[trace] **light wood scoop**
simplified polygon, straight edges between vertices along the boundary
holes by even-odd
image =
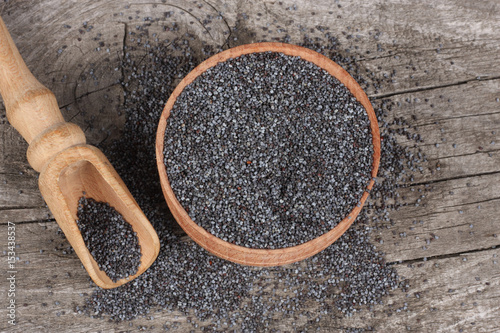
[[[309,49],[284,43],[255,43],[232,48],[217,54],[206,60],[189,73],[180,83],[173,92],[166,104],[159,122],[156,140],[156,155],[162,189],[168,205],[175,219],[187,234],[196,242],[210,252],[222,258],[241,264],[256,266],[274,266],[288,264],[305,259],[323,250],[339,238],[352,224],[361,210],[374,184],[374,180],[378,171],[380,159],[380,136],[378,124],[374,110],[366,94],[358,84],[344,69],[327,57]],[[330,231],[312,240],[297,246],[279,249],[253,249],[232,244],[214,236],[193,221],[178,201],[170,185],[164,161],[164,137],[170,112],[177,98],[187,86],[208,69],[231,58],[235,58],[245,54],[267,52],[267,51],[280,52],[290,56],[299,56],[303,59],[313,63],[322,68],[343,83],[363,106],[369,116],[374,151],[371,175],[372,177],[360,201],[338,225]]]
[[[99,149],[86,144],[85,134],[77,125],[65,122],[53,93],[35,79],[23,61],[2,19],[0,17],[0,91],[6,108],[8,120],[19,132],[29,144],[27,159],[31,166],[40,173],[39,180],[39,188],[50,210],[90,276],[97,285],[107,289],[119,286],[139,276],[153,263],[159,252],[159,239],[154,229],[111,164]],[[88,198],[110,203],[132,226],[138,237],[142,255],[141,262],[138,271],[135,275],[114,282],[100,269],[87,248],[76,223],[78,202],[84,191]]]

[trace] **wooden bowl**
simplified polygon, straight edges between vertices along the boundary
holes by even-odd
[[[336,241],[352,224],[361,210],[374,184],[374,180],[378,171],[380,159],[380,136],[377,119],[372,106],[366,94],[358,84],[344,69],[327,57],[309,49],[284,43],[255,43],[232,48],[217,54],[204,61],[188,74],[175,89],[167,102],[160,119],[156,139],[156,156],[162,189],[168,205],[173,215],[181,227],[194,241],[213,254],[236,263],[255,266],[274,266],[288,264],[302,260],[318,253]],[[188,215],[177,199],[170,185],[164,163],[164,137],[168,119],[171,110],[177,98],[186,86],[208,69],[231,58],[235,58],[245,54],[265,52],[268,51],[279,52],[291,56],[299,56],[303,59],[313,63],[322,68],[343,83],[364,107],[369,116],[374,152],[371,174],[372,178],[367,186],[367,190],[363,194],[361,200],[337,226],[328,232],[312,240],[296,246],[278,249],[256,249],[235,245],[216,237],[195,223]]]

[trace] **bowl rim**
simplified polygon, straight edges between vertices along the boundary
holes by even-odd
[[[171,94],[164,108],[159,121],[156,136],[156,160],[163,194],[170,210],[177,222],[188,235],[197,243],[211,253],[224,259],[241,264],[255,266],[277,266],[300,261],[318,253],[336,241],[352,224],[360,212],[374,185],[380,162],[380,133],[375,112],[366,94],[356,81],[340,66],[332,60],[317,52],[307,48],[287,43],[264,42],[243,45],[228,49],[205,60],[184,77]],[[372,135],[373,155],[371,178],[358,204],[331,230],[309,241],[295,246],[277,249],[255,249],[233,244],[223,240],[213,235],[193,221],[177,199],[170,185],[164,162],[164,137],[170,112],[177,98],[186,86],[193,82],[196,78],[208,69],[226,60],[250,53],[261,53],[263,52],[279,52],[291,56],[298,56],[305,60],[313,63],[325,70],[340,81],[364,107],[368,115]]]

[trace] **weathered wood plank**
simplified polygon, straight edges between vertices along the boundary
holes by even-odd
[[[146,48],[134,51],[125,49],[123,44],[126,31],[135,32],[136,23],[143,25],[145,17],[156,17],[159,12],[161,21],[152,22],[150,34],[163,31],[163,27],[177,21],[181,29],[162,34],[162,37],[172,39],[186,33],[186,27],[192,27],[199,32],[202,40],[209,40],[223,44],[228,28],[222,20],[215,20],[208,31],[201,20],[208,15],[219,15],[216,11],[208,5],[200,8],[194,3],[185,4],[181,1],[153,5],[149,2],[142,5],[138,3],[127,6],[121,2],[92,4],[77,2],[66,2],[62,4],[48,4],[42,1],[21,1],[13,5],[4,3],[1,8],[3,18],[26,63],[36,77],[54,92],[66,120],[77,124],[84,130],[89,144],[100,144],[108,142],[119,136],[126,118],[121,108],[123,104],[123,88],[117,83],[121,75],[120,62],[124,57],[124,52],[146,52]],[[38,192],[36,184],[36,173],[31,169],[26,160],[27,145],[22,138],[5,120],[5,111],[2,104],[0,108],[0,130],[1,136],[0,155],[3,161],[0,165],[0,182],[6,186],[0,186],[0,207],[30,207],[43,204],[43,200]],[[163,13],[173,11],[171,19],[164,18]],[[29,212],[25,220],[30,221]],[[182,15],[181,11],[188,14]]]
[[[395,109],[395,116],[404,116],[411,121],[411,115],[417,116],[416,125],[426,142],[422,150],[428,155],[429,161],[423,175],[416,173],[415,182],[433,182],[434,192],[425,193],[426,197],[418,207],[404,207],[390,216],[397,224],[391,229],[397,234],[385,233],[382,239],[385,243],[384,251],[388,253],[390,260],[403,260],[433,256],[484,248],[498,244],[498,239],[492,236],[500,233],[499,229],[495,224],[498,207],[496,185],[499,179],[499,174],[495,174],[459,179],[454,178],[499,171],[497,160],[500,156],[496,150],[475,151],[476,146],[485,145],[499,139],[500,128],[492,134],[498,126],[499,114],[487,112],[476,116],[471,110],[479,107],[477,99],[471,100],[467,98],[467,94],[473,94],[480,100],[484,100],[484,110],[492,110],[499,104],[495,98],[500,80],[491,80],[438,89],[429,96],[429,101],[425,102],[424,95],[412,94],[399,96],[397,101],[402,103],[401,107]],[[20,175],[9,179],[14,185],[10,187],[10,194],[3,196],[10,199],[10,207],[21,200],[19,196],[28,195],[39,198],[38,191],[34,183],[32,190],[18,195],[18,184],[15,179],[22,181],[25,177]],[[406,202],[415,202],[418,198],[419,190],[426,191],[425,185],[413,187],[414,193],[409,189],[401,190],[401,195],[407,197]],[[390,244],[397,247],[404,255],[399,258],[392,258],[389,250],[385,249]],[[30,211],[24,219],[21,212],[15,210],[19,220],[31,221]],[[441,240],[432,240],[431,246],[426,243],[436,234]],[[433,174],[429,170],[434,170],[438,162],[441,169]],[[462,173],[450,172],[451,168],[463,170]],[[399,233],[406,233],[407,239],[400,239]],[[480,162],[481,155],[485,158],[490,163]],[[414,225],[412,221],[421,221],[425,223]],[[477,210],[475,203],[482,206],[482,210]],[[431,103],[436,103],[435,108],[428,108]],[[440,143],[439,149],[430,143]],[[468,230],[470,224],[474,225],[474,230]],[[465,118],[468,129],[463,129]],[[444,111],[433,115],[436,109]],[[446,194],[451,191],[456,193],[452,196]],[[446,142],[441,142],[440,137],[446,138]],[[413,141],[406,141],[407,145],[412,145]],[[472,135],[463,136],[464,131]],[[413,103],[406,103],[408,97]],[[32,198],[24,201],[27,205]],[[416,97],[422,102],[414,102]],[[403,145],[406,139],[400,138]],[[458,145],[453,149],[453,142]],[[434,117],[438,123],[434,125]],[[471,186],[465,187],[468,182]]]
[[[372,327],[378,332],[399,332],[408,329],[417,332],[455,332],[462,328],[467,332],[495,332],[500,329],[497,317],[500,307],[500,267],[498,263],[499,249],[491,249],[462,255],[418,261],[411,264],[395,264],[398,273],[410,280],[409,290],[405,293],[397,291],[385,299],[385,305],[375,307],[373,312],[364,311],[350,318],[325,319],[317,324],[323,333],[344,327]],[[140,318],[131,322],[132,326],[127,322],[116,323],[105,320],[93,319],[75,312],[76,307],[82,304],[86,294],[93,292],[86,274],[75,254],[62,254],[69,244],[56,233],[56,224],[51,222],[16,225],[16,241],[21,246],[15,250],[19,260],[17,264],[16,285],[16,295],[18,323],[17,327],[9,327],[5,321],[0,322],[0,330],[12,332],[40,331],[89,332],[101,330],[113,332],[135,330],[140,326],[161,328],[165,322],[178,322],[180,331],[187,331],[193,328],[186,322],[187,318],[179,313],[155,312],[150,314],[154,319]],[[292,319],[280,322],[275,325],[285,331],[289,329]],[[0,292],[1,299],[6,299],[6,289],[2,288]],[[0,225],[0,234],[6,234],[6,225]],[[406,302],[410,312],[396,310],[403,307]],[[0,316],[5,317],[6,309],[1,307]],[[0,278],[5,279],[5,270],[2,270]],[[314,313],[314,305],[310,305],[308,309]]]
[[[395,117],[403,117],[412,126],[416,126],[416,132],[420,134],[424,142],[417,145],[427,157],[429,161],[424,167],[424,173],[415,173],[415,183],[432,182],[453,178],[470,176],[500,171],[499,165],[500,161],[500,80],[477,81],[449,87],[400,95],[393,98],[395,103],[400,103],[401,107],[395,107],[393,111]],[[415,142],[402,137],[397,141],[404,146],[413,147]],[[441,170],[435,169],[438,164]]]
[[[395,266],[400,274],[410,279],[411,286],[406,293],[398,292],[387,298],[384,306],[378,306],[373,313],[362,313],[358,316],[343,320],[344,326],[366,328],[370,326],[374,328],[376,332],[401,332],[405,331],[418,332],[497,332],[500,328],[497,318],[500,311],[500,268],[498,261],[499,249],[489,250],[450,257],[416,262],[412,264],[403,264]],[[406,302],[409,311],[402,310]]]
[[[133,28],[135,22],[144,23],[144,17],[154,17],[159,12],[169,11],[180,12],[179,7],[198,11],[191,16],[193,23],[178,13],[171,19],[152,24],[152,32],[160,29],[162,25],[173,21],[204,31],[200,35],[202,39],[222,43],[228,31],[228,26],[234,26],[239,19],[236,14],[245,12],[250,17],[241,24],[256,31],[258,35],[255,39],[272,34],[259,28],[270,22],[274,25],[282,25],[295,17],[295,24],[286,24],[292,39],[299,43],[304,33],[297,25],[307,16],[310,26],[320,25],[329,27],[334,31],[343,31],[348,28],[340,25],[342,20],[328,20],[331,15],[339,15],[353,9],[345,6],[340,8],[327,2],[308,6],[298,6],[298,10],[288,10],[293,4],[270,2],[255,4],[255,8],[239,3],[214,2],[211,6],[205,5],[201,8],[193,3],[157,5],[135,3],[126,8],[120,3],[105,4],[106,10],[102,10],[102,4],[85,5],[78,3],[66,3],[53,12],[47,14],[46,2],[40,1],[33,4],[29,15],[23,14],[26,8],[25,2],[4,5],[3,10],[11,14],[4,17],[24,57],[36,76],[54,91],[61,105],[66,105],[63,111],[67,119],[75,122],[85,129],[90,143],[98,143],[107,138],[118,136],[124,120],[117,109],[122,102],[121,87],[114,85],[121,74],[115,70],[118,61],[123,55],[123,38],[126,26]],[[498,92],[498,79],[481,85],[474,82],[468,85],[419,92],[398,96],[399,100],[419,98],[423,100],[428,97],[432,102],[402,107],[401,114],[418,113],[420,122],[426,121],[427,117],[419,117],[422,110],[432,110],[439,119],[441,113],[451,109],[470,114],[470,110],[487,109],[494,113],[488,118],[478,118],[480,128],[486,122],[492,128],[497,122],[496,113],[500,105],[492,105]],[[446,142],[464,140],[467,145],[452,152],[444,152],[440,171],[433,175],[426,173],[416,181],[423,181],[496,171],[499,157],[497,151],[480,151],[475,155],[470,152],[471,147],[484,144],[478,140],[465,140],[463,136],[448,138]],[[353,26],[358,28],[357,34],[369,38],[359,45],[368,49],[376,49],[384,34],[371,36],[367,33],[376,29],[394,34],[396,30],[405,37],[410,32],[400,25],[408,19],[419,22],[435,16],[434,12],[417,17],[410,15],[411,8],[404,8],[397,4],[375,6],[373,10],[381,12],[381,17],[386,17],[392,11],[399,13],[390,29],[381,29],[386,21],[377,19],[371,21],[369,25],[361,24],[363,12],[352,12]],[[475,36],[479,32],[474,30],[462,34],[463,40],[453,40],[454,47],[469,65],[445,70],[458,76],[452,82],[460,82],[470,79],[470,65],[478,64],[478,56],[485,55],[490,69],[494,71],[496,59],[479,47],[470,47],[470,54],[463,50],[465,41],[473,41],[474,37],[496,50],[498,40],[492,37],[492,31],[484,31],[480,29],[481,37]],[[7,162],[0,166],[3,172],[11,173],[29,170],[25,158],[26,145],[13,129],[7,127],[3,132],[1,154]],[[399,53],[408,50],[429,48],[429,36],[437,34],[428,27],[435,26],[435,21],[424,26],[416,25],[421,31],[415,31],[409,40],[400,39],[404,45],[396,44]],[[456,124],[431,124],[421,130],[429,146],[424,148],[435,165],[433,142],[441,139],[436,137],[436,127],[443,128],[452,135],[458,135],[456,129],[461,123],[458,119]],[[498,14],[496,9],[486,4],[479,6],[473,11],[462,12],[463,3],[454,11],[456,15],[476,17],[487,11],[493,18]],[[451,37],[457,27],[456,16],[441,12],[441,27]],[[385,60],[390,68],[408,65],[404,60],[382,55],[363,60],[367,65],[371,61]],[[222,8],[223,19],[215,19],[209,27],[194,19],[217,13],[217,8]],[[426,53],[421,58],[411,55],[412,61],[426,61],[434,69],[437,63]],[[433,84],[442,80],[426,72],[425,81]],[[337,33],[344,45],[350,43],[345,34]],[[421,67],[412,64],[408,71],[421,72]],[[472,87],[475,99],[469,98],[465,91]],[[394,84],[389,86],[392,91],[402,90],[397,87],[399,77]],[[98,42],[93,38],[97,38],[106,43],[97,52]],[[473,77],[490,75],[475,71]],[[377,68],[380,64],[374,63],[366,66]],[[443,11],[449,4],[438,5]],[[459,155],[454,161],[447,157]],[[14,197],[9,192],[2,197]],[[40,201],[39,197],[34,196],[31,200]],[[411,74],[400,74],[404,79]],[[375,72],[384,73],[383,67]],[[436,104],[434,108],[428,108],[431,103]],[[210,36],[205,30],[210,27]],[[11,201],[6,206],[15,206]],[[446,105],[448,98],[453,102]],[[232,35],[238,37],[238,30]],[[85,13],[76,17],[77,12]],[[446,98],[438,100],[438,95]],[[364,50],[357,50],[358,55]]]
[[[34,207],[32,208],[22,208],[6,209],[0,210],[0,224],[5,224],[9,222],[17,223],[28,222],[34,222],[47,220],[54,219],[50,211],[47,207]]]
[[[500,204],[500,194],[498,190],[498,183],[500,179],[500,172],[496,174],[450,180],[433,184],[429,186],[421,185],[399,190],[400,196],[405,197],[404,201],[410,204],[390,213],[390,217],[394,223],[384,222],[379,224],[383,229],[373,233],[372,238],[377,243],[377,248],[386,253],[388,261],[409,260],[477,250],[500,245],[500,227],[498,223],[498,208]]]
[[[382,229],[373,235],[389,261],[407,261],[396,266],[400,274],[410,279],[409,297],[399,291],[389,298],[385,306],[347,318],[320,322],[319,326],[323,332],[336,331],[343,327],[374,327],[376,331],[386,332],[410,330],[420,332],[498,332],[500,274],[497,263],[498,249],[487,249],[498,244],[498,232],[500,156],[498,147],[500,128],[500,78],[500,37],[500,6],[494,1],[466,1],[402,2],[398,0],[343,3],[325,0],[312,2],[267,0],[255,2],[216,0],[198,1],[172,1],[155,4],[145,0],[126,4],[120,1],[69,1],[37,0],[12,2],[0,4],[0,11],[29,67],[40,80],[54,91],[65,116],[85,129],[90,142],[94,144],[120,134],[124,119],[118,108],[123,104],[122,89],[116,82],[122,74],[114,69],[125,52],[123,43],[125,34],[144,24],[147,17],[160,18],[158,22],[151,22],[150,33],[161,32],[161,37],[171,39],[189,32],[208,43],[236,45],[278,35],[277,29],[286,30],[295,44],[307,33],[311,37],[324,35],[316,26],[325,27],[378,78],[395,73],[392,84],[369,88],[367,93],[376,98],[387,96],[403,105],[393,110],[393,115],[403,117],[416,126],[424,141],[420,146],[429,159],[422,174],[415,174],[414,187],[399,190],[407,202],[413,202],[425,194],[418,206],[406,206],[390,214],[395,224],[381,223]],[[73,309],[84,300],[79,294],[91,291],[86,274],[74,254],[64,255],[54,247],[65,248],[69,245],[55,234],[56,222],[22,224],[42,218],[46,212],[36,184],[36,174],[26,163],[26,142],[1,118],[6,112],[0,107],[0,220],[17,222],[19,263],[18,325],[14,331],[64,331],[68,332],[136,330],[138,325],[159,328],[166,322],[178,321],[182,332],[191,329],[184,316],[162,312],[154,315],[153,321],[142,318],[130,323],[111,323],[76,314]],[[387,315],[386,311],[403,306],[406,301],[411,311]],[[180,30],[163,33],[162,25],[179,22]],[[276,325],[285,331],[290,329],[290,321]],[[413,143],[401,137],[399,142],[411,147]],[[11,331],[3,320],[0,330]],[[0,288],[0,297],[5,300],[5,288]],[[207,15],[212,15],[211,23],[203,22]],[[173,10],[173,16],[167,17],[162,13]],[[5,235],[5,223],[0,232]],[[0,315],[6,317],[3,306]]]
[[[433,182],[460,177],[464,177],[497,172],[500,156],[497,147],[500,141],[500,113],[495,112],[500,105],[496,100],[499,89],[500,80],[492,80],[438,89],[431,95],[422,93],[403,95],[395,101],[403,103],[401,107],[396,109],[394,115],[403,116],[414,123],[425,142],[418,145],[428,157],[429,162],[424,164],[424,174],[415,173],[415,183]],[[1,133],[4,140],[0,150],[6,163],[1,164],[3,171],[0,175],[0,181],[3,185],[0,189],[0,207],[14,207],[33,206],[43,204],[36,183],[36,173],[28,166],[25,156],[26,145],[9,124],[3,124]],[[486,112],[476,115],[471,112],[480,107],[478,100],[484,100],[482,108]],[[411,147],[415,142],[400,138],[400,143]],[[473,93],[478,99],[466,99],[467,93]],[[429,109],[428,105],[436,103],[435,107]],[[417,121],[411,120],[411,116],[417,116]],[[438,162],[441,170],[435,171]],[[406,103],[407,98],[413,103]],[[423,102],[428,97],[429,102]],[[404,107],[405,103],[412,105]],[[420,102],[414,103],[415,98]]]
[[[229,2],[222,0],[208,1],[224,13],[224,18],[232,27],[237,21],[242,28],[257,34],[257,39],[275,35],[277,29],[286,30],[293,42],[300,42],[304,34],[314,37],[322,34],[315,27],[327,27],[344,47],[361,59],[366,67],[376,73],[378,78],[382,78],[384,74],[391,74],[395,69],[394,84],[375,89],[371,88],[367,92],[381,95],[402,92],[413,89],[427,88],[458,83],[478,77],[500,77],[500,70],[492,68],[491,64],[500,62],[500,56],[497,51],[500,41],[496,32],[499,28],[500,10],[496,4],[488,1],[482,1],[476,6],[472,6],[466,1],[439,1],[431,3],[416,2],[411,4],[399,1],[380,1],[341,3],[330,1],[316,1],[312,3],[266,0],[246,7],[242,2]],[[246,20],[241,18],[242,12],[249,16]],[[232,37],[240,35],[237,30]]]
[[[0,208],[32,207],[41,206],[45,204],[39,192],[36,178],[34,175],[26,174],[8,174],[2,173],[0,176]]]
[[[40,81],[54,91],[60,106],[69,105],[81,96],[116,84],[122,73],[116,69],[119,61],[127,51],[123,47],[125,31],[134,32],[136,25],[151,24],[151,34],[157,31],[162,31],[163,26],[176,22],[181,28],[175,33],[166,33],[161,37],[182,36],[186,31],[186,27],[190,27],[191,32],[199,34],[200,39],[223,44],[225,38],[223,33],[229,29],[222,20],[215,20],[208,31],[202,21],[208,15],[219,15],[214,9],[207,5],[200,8],[196,3],[176,0],[167,3],[152,3],[148,1],[137,1],[127,4],[120,1],[92,2],[68,1],[63,3],[40,1],[20,1],[13,4],[5,3],[1,9],[4,13],[3,18],[28,66]],[[172,10],[172,15],[163,15]]]
[[[257,39],[275,36],[277,28],[286,31],[294,42],[300,42],[305,33],[313,37],[319,34],[314,27],[325,27],[331,30],[345,47],[353,46],[352,52],[362,56],[367,67],[382,76],[396,69],[395,82],[380,89],[379,94],[389,93],[422,87],[431,87],[462,82],[480,77],[500,77],[500,72],[492,65],[500,60],[497,51],[500,41],[496,33],[499,27],[500,9],[486,0],[480,5],[472,7],[465,1],[450,3],[444,0],[429,6],[419,3],[407,5],[396,1],[340,5],[326,1],[309,4],[298,4],[295,11],[289,9],[297,4],[293,1],[265,1],[253,4],[240,1],[230,2],[220,0],[199,4],[193,1],[174,1],[167,4],[152,4],[146,1],[137,1],[126,6],[119,2],[94,3],[89,5],[83,2],[66,2],[51,13],[47,7],[51,1],[21,2],[4,5],[5,19],[26,59],[35,73],[48,84],[52,79],[55,85],[54,89],[62,105],[70,103],[74,98],[72,89],[68,89],[66,82],[77,83],[79,76],[96,64],[95,74],[99,79],[96,87],[108,86],[117,80],[111,65],[122,53],[121,37],[126,23],[132,27],[137,23],[144,24],[144,19],[160,17],[162,23],[178,22],[181,27],[187,27],[202,40],[223,44],[228,36],[229,28],[238,24],[247,32],[254,32]],[[85,93],[94,90],[95,80],[81,86]],[[96,51],[98,45],[88,35],[106,42],[100,51]],[[224,15],[205,24],[206,15],[216,15],[220,13]],[[158,14],[172,10],[174,15],[165,20]],[[475,22],[481,16],[483,26],[472,26],[463,22]],[[24,7],[29,3],[31,7],[30,15],[26,15]],[[93,27],[90,31],[83,27],[84,21]],[[229,40],[240,37],[237,29]],[[348,27],[342,17],[349,17]],[[87,35],[79,36],[78,28]],[[51,64],[51,69],[47,71],[46,63]],[[246,14],[247,20],[241,18],[242,13]],[[60,82],[66,74],[67,80]]]
[[[0,168],[0,174],[27,172],[30,168],[26,160],[26,152],[28,145],[19,134],[7,121],[0,118],[0,155],[1,159]],[[2,103],[0,107],[0,117],[5,117],[5,110]]]
[[[104,331],[108,332],[133,331],[137,330],[137,326],[155,326],[160,329],[167,320],[172,323],[177,322],[181,331],[188,331],[193,328],[179,312],[171,313],[163,312],[150,314],[156,319],[140,318],[133,321],[133,325],[129,327],[129,322],[114,323],[106,320],[92,319],[76,312],[76,306],[82,306],[85,298],[94,291],[87,274],[76,255],[67,249],[71,248],[68,242],[55,232],[58,228],[55,222],[16,224],[16,243],[20,246],[16,249],[16,255],[19,259],[16,264],[16,285],[17,323],[15,327],[9,325],[6,320],[0,320],[0,332],[48,332],[52,331],[69,332],[89,332]],[[1,300],[7,300],[7,288],[0,288],[0,296]],[[7,235],[7,225],[0,225],[0,231],[2,235]],[[2,269],[0,277],[4,282],[7,277],[7,269]],[[0,312],[1,318],[6,318],[7,311],[3,306]],[[6,249],[6,237],[2,237],[2,248]]]

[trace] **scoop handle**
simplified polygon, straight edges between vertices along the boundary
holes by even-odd
[[[83,132],[76,124],[66,123],[60,111],[54,94],[37,80],[28,69],[14,43],[1,17],[0,18],[0,91],[6,108],[7,118],[11,124],[24,138],[30,145],[27,155],[29,163],[35,170],[40,171],[51,158],[59,152],[72,145],[85,143],[85,136]]]

